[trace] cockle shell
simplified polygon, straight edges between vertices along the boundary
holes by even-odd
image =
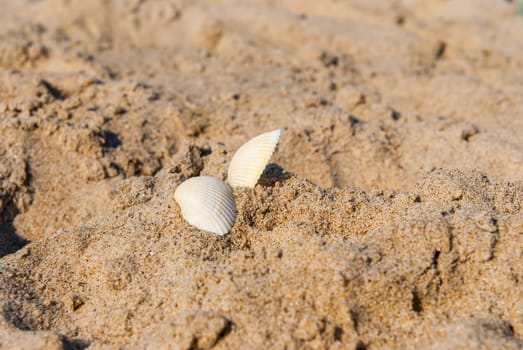
[[[200,176],[188,179],[178,186],[174,196],[181,209],[182,215],[188,223],[202,230],[221,235],[227,234],[233,226],[236,216],[236,209],[231,187],[220,179],[208,176]],[[228,169],[228,181],[231,186],[236,187],[243,186],[253,188],[262,174],[278,143],[280,135],[280,129],[256,136],[241,146],[233,156]]]
[[[258,135],[241,146],[236,152],[231,160],[228,170],[228,183],[233,187],[246,187],[253,188],[256,184],[259,178],[263,172],[273,153],[278,143],[281,131],[282,130],[278,129],[273,131]]]
[[[234,223],[236,216],[236,210],[233,196],[231,188],[225,183],[218,178],[207,176],[192,177],[179,185],[175,192],[174,196],[181,209],[183,218],[190,224],[202,230],[220,235],[224,235],[228,233]]]

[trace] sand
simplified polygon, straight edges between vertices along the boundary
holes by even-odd
[[[71,0],[9,1],[0,1],[0,325],[0,349],[523,349],[523,17],[517,15],[517,4],[498,0],[369,1],[169,0]],[[196,174],[224,177],[233,152],[252,136],[278,128],[282,130],[280,145],[255,189],[234,189],[238,215],[230,234],[221,237],[200,231],[185,222],[173,197],[177,185]]]

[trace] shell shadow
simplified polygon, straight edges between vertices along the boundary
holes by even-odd
[[[271,163],[267,165],[258,182],[262,186],[267,187],[271,187],[277,182],[283,181],[291,178],[292,174],[287,172],[279,165],[275,163]]]
[[[60,335],[60,340],[62,341],[63,345],[63,350],[82,350],[88,348],[90,344],[88,341],[81,339],[75,339],[67,337],[63,335]]]

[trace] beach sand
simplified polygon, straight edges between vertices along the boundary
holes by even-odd
[[[208,0],[72,0],[0,1],[0,349],[507,349],[523,349],[523,17],[517,15],[515,4],[499,0],[400,0],[396,1]],[[224,179],[233,152],[251,137],[280,127],[280,145],[255,189],[234,189],[238,216],[230,233],[221,237],[198,230],[185,222],[173,197],[176,187],[190,176],[209,175]]]

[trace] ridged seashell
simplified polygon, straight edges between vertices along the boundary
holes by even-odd
[[[256,136],[241,146],[236,152],[231,160],[228,170],[228,183],[233,187],[240,187],[242,186],[252,188],[255,186],[259,178],[263,172],[273,153],[278,143],[281,131],[278,129],[273,131]]]
[[[181,209],[182,215],[188,223],[202,230],[221,235],[227,234],[233,225],[236,217],[236,210],[233,196],[231,188],[225,183],[218,178],[207,176],[200,176],[188,179],[178,186],[174,196]]]

